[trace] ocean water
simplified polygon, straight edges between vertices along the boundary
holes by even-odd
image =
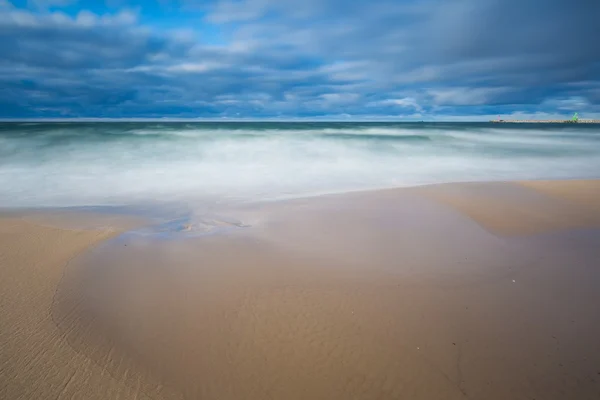
[[[184,203],[190,205],[204,201],[231,201],[266,200],[359,190],[449,182],[539,179],[600,178],[600,125],[502,125],[487,123],[324,123],[171,122],[24,122],[20,123],[0,123],[0,207],[120,206],[154,203]]]

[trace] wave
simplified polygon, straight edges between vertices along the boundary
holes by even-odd
[[[571,178],[587,178],[600,176],[599,129],[500,129],[489,125],[357,124],[230,124],[83,123],[79,124],[44,124],[29,126],[0,124],[0,206],[66,206],[132,204],[147,201],[176,201],[197,203],[206,199],[265,199],[454,181]]]
[[[300,129],[265,128],[261,129],[237,128],[225,127],[206,129],[198,129],[198,127],[173,128],[167,129],[153,127],[150,129],[146,128],[142,129],[133,129],[125,132],[121,131],[119,134],[128,134],[146,136],[167,136],[169,135],[190,138],[194,138],[206,135],[232,135],[247,136],[282,135],[305,136],[313,135],[332,136],[352,136],[373,137],[382,137],[386,136],[397,137],[405,136],[412,137],[421,135],[413,130],[405,129],[383,128],[362,128],[358,127],[350,128],[328,128],[316,129],[312,128]]]

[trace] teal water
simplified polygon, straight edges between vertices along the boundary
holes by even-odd
[[[273,199],[369,189],[458,181],[484,181],[526,179],[600,178],[600,125],[550,125],[546,124],[502,125],[487,123],[424,123],[228,122],[12,122],[0,124],[0,207],[33,207],[127,205],[147,203],[193,203],[208,199],[212,201],[235,201]]]

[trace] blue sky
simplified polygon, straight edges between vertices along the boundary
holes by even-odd
[[[502,116],[551,118],[569,116],[577,110],[583,118],[600,118],[600,0],[376,0],[217,0],[213,1],[123,0],[0,0],[0,118],[156,118],[267,119],[477,120]]]

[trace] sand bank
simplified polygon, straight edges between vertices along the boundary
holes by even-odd
[[[588,182],[456,184],[319,197],[238,208],[230,214],[251,226],[209,236],[174,236],[172,240],[131,234],[108,240],[65,265],[79,251],[112,235],[105,231],[70,231],[10,218],[0,220],[1,315],[0,398],[37,398],[346,399],[404,398],[417,399],[595,399],[600,397],[600,352],[596,345],[600,332],[599,300],[600,212],[593,199],[600,200],[600,184]]]

